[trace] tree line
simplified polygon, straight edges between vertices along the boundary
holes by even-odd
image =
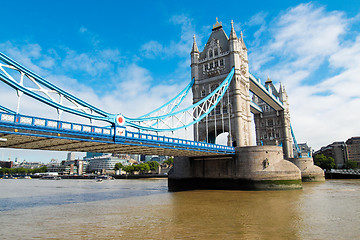
[[[130,165],[126,166],[120,163],[116,163],[114,169],[114,170],[118,170],[121,169],[126,172],[129,173],[138,172],[142,173],[146,173],[150,171],[156,171],[158,168],[160,164],[158,162],[154,161],[150,161],[150,162],[143,163]]]
[[[333,157],[327,157],[323,154],[318,154],[313,157],[314,163],[316,165],[323,169],[329,170],[332,169],[336,169],[337,167],[335,163],[335,161]],[[343,168],[348,169],[354,169],[358,168],[357,163],[356,161],[348,160],[345,164]]]
[[[29,168],[0,168],[0,175],[8,175],[23,174],[27,175],[31,174],[47,172],[47,168],[48,167],[44,166],[43,167],[31,169]]]

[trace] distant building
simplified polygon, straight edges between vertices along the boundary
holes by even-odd
[[[11,161],[0,161],[0,167],[3,168],[12,168],[13,166],[13,162]]]
[[[75,153],[73,152],[69,152],[67,155],[67,159],[65,160],[75,160]]]
[[[48,171],[51,172],[56,172],[60,174],[61,175],[66,175],[70,174],[71,175],[76,174],[81,175],[85,173],[86,173],[87,166],[88,162],[84,160],[78,160],[80,159],[74,160],[64,160],[60,163],[56,160],[52,159],[47,165]]]
[[[20,163],[15,167],[20,168],[25,168],[32,169],[39,168],[44,166],[44,163],[40,162],[28,162],[24,160],[24,161]]]
[[[103,153],[91,152],[87,152],[85,157],[83,158],[86,159],[90,159],[96,157],[102,156],[103,155],[107,155]]]
[[[168,159],[168,156],[151,155],[150,155],[141,155],[140,157],[140,161],[144,162],[153,161],[161,162]]]
[[[357,162],[358,167],[360,167],[360,137],[351,137],[353,138],[349,138],[346,142],[348,153],[348,160],[354,161]]]
[[[307,145],[307,143],[302,143],[298,144],[298,147],[300,151],[300,154],[298,151],[295,146],[296,145],[293,145],[294,155],[295,158],[304,157],[312,157],[312,148]]]
[[[59,172],[60,162],[55,159],[51,159],[49,163],[47,165],[48,172]]]
[[[321,147],[321,149],[315,152],[314,155],[321,154],[325,155],[326,157],[330,157],[334,158],[337,168],[343,168],[346,163],[348,160],[348,154],[347,145],[345,142],[339,141],[340,142],[335,142],[324,147]]]
[[[130,160],[129,156],[124,154],[116,156],[113,156],[109,154],[110,155],[105,155],[94,157],[90,159],[88,159],[89,161],[89,167],[88,171],[91,172],[101,172],[104,170],[113,170],[115,166],[116,163],[121,163],[124,165],[128,165]]]

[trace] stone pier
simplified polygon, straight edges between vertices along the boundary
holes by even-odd
[[[301,173],[302,181],[305,182],[321,182],[325,181],[325,177],[324,172],[321,168],[315,165],[314,166],[313,158],[305,157],[301,157],[303,158],[292,158],[288,160],[292,162],[293,163],[300,169]]]
[[[282,147],[274,146],[253,146],[251,147],[237,147],[235,156],[213,157],[196,157],[192,158],[186,157],[176,157],[174,160],[174,167],[169,174],[168,183],[169,191],[178,191],[198,189],[240,190],[276,190],[301,189],[301,172],[297,166],[290,162],[283,159],[283,154]]]

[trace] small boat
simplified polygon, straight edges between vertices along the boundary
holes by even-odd
[[[57,176],[47,175],[42,176],[40,179],[45,180],[61,180],[61,178]]]
[[[97,182],[102,182],[104,180],[100,178],[95,181]]]

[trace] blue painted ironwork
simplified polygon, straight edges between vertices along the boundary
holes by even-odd
[[[270,106],[276,110],[283,110],[284,108],[283,103],[275,96],[266,89],[266,87],[261,84],[260,80],[255,77],[251,74],[249,75],[250,85],[250,91],[260,98]],[[255,92],[256,89],[259,92]]]
[[[220,101],[224,95],[229,86],[235,71],[233,67],[228,76],[224,80],[214,91],[204,98],[198,102],[184,109],[164,115],[155,117],[133,118],[125,118],[128,125],[142,130],[151,131],[161,132],[168,131],[173,131],[188,127],[195,124],[200,121],[208,115],[216,106]],[[175,118],[179,121],[187,116],[188,118],[188,122],[184,121],[180,126],[174,127],[167,127],[166,121],[170,121]],[[154,127],[154,124],[159,124],[159,122],[165,126],[164,128]],[[141,124],[145,122],[144,126]]]
[[[74,114],[91,119],[105,121],[117,126],[119,123],[118,119],[119,115],[108,113],[89,104],[77,98],[47,81],[43,78],[24,67],[0,52],[0,80],[7,84],[22,94],[23,93],[35,99],[59,110]],[[155,110],[138,118],[130,118],[124,117],[125,121],[124,125],[143,130],[159,132],[169,131],[173,131],[188,127],[198,122],[211,112],[220,101],[228,87],[234,73],[234,68],[219,87],[205,98],[199,102],[184,109],[179,111],[175,111],[179,106],[186,96],[194,83],[194,79],[176,96],[166,104]],[[50,92],[57,94],[62,98],[64,98],[76,106],[69,107],[64,105],[61,100],[57,103],[49,94]],[[35,85],[39,88],[34,90],[23,85],[23,78],[26,77],[36,84]],[[20,80],[18,83],[4,68],[12,69],[20,73]],[[175,119],[174,127],[165,122],[170,118]],[[159,122],[167,126],[159,129]],[[2,107],[4,111],[10,112],[6,107]],[[187,118],[187,121],[183,119],[181,118]],[[190,118],[194,120],[189,122]],[[37,92],[41,92],[44,96]],[[147,124],[142,125],[144,122]]]
[[[133,145],[147,147],[165,148],[182,150],[187,149],[191,151],[210,152],[224,154],[234,154],[235,152],[233,147],[194,141],[175,138],[128,131],[124,128],[120,127],[100,127],[49,119],[9,113],[0,113],[0,132],[5,132],[10,134],[49,137],[46,133],[56,133],[50,136],[52,138],[59,138],[71,140],[76,140],[96,142],[112,143],[126,145]],[[24,132],[14,131],[14,129],[32,130],[32,132]],[[34,133],[34,131],[38,131],[38,133]],[[4,128],[8,129],[10,130],[4,130]]]
[[[15,111],[13,111],[5,107],[0,105],[0,110],[5,111],[3,112],[15,114]]]
[[[19,96],[23,93],[56,109],[94,120],[99,120],[111,123],[111,127],[104,128],[64,122],[58,121],[57,123],[61,126],[70,127],[70,129],[61,128],[61,130],[81,131],[80,129],[99,131],[106,132],[110,131],[111,135],[116,138],[116,130],[119,125],[119,114],[112,114],[95,107],[90,104],[59,88],[0,52],[0,80],[16,90]],[[206,117],[213,110],[223,97],[229,86],[234,74],[234,67],[221,84],[211,93],[200,101],[181,110],[177,110],[184,99],[190,91],[194,83],[194,79],[177,95],[167,103],[156,109],[148,113],[137,118],[129,118],[124,116],[125,122],[124,126],[134,127],[141,130],[159,132],[173,131],[186,128],[197,123]],[[279,109],[284,109],[281,101],[270,93],[254,76],[250,74],[250,82],[257,93],[254,92],[257,96],[266,98],[263,100]],[[57,121],[37,118],[27,117],[37,123],[33,127],[51,127],[46,124],[53,124]],[[1,117],[6,116],[22,116],[15,114],[19,111],[14,111],[4,106],[0,106],[0,110],[6,113],[1,113]],[[23,85],[23,80],[24,76],[33,82],[39,89],[28,88]],[[16,81],[5,69],[11,69],[20,73],[20,81]],[[60,101],[56,102],[48,93],[54,93],[60,95]],[[254,111],[262,112],[261,108],[253,103],[251,103],[251,109]],[[62,103],[62,97],[74,105],[70,107],[66,106]],[[27,121],[25,116],[20,117],[14,117],[14,124],[17,124],[16,119],[20,121]],[[295,145],[298,151],[300,151],[293,133],[291,129]],[[176,124],[168,123],[174,119]],[[132,134],[128,130],[125,134]],[[44,122],[45,126],[39,124]]]
[[[154,116],[161,116],[169,114],[179,107],[179,106],[183,101],[189,92],[193,85],[195,81],[194,77],[189,84],[177,95],[172,99],[160,107],[138,118],[144,118]]]
[[[292,136],[296,151],[297,151],[299,157],[301,157],[301,150],[297,143],[294,132],[293,133],[293,129],[291,125],[290,126]]]
[[[3,70],[0,73],[0,80],[7,84],[16,90],[22,92],[27,95],[35,99],[55,108],[80,116],[96,120],[106,121],[111,123],[115,122],[116,115],[108,113],[87,103],[76,97],[57,87],[43,78],[31,71],[21,65],[4,54],[0,52],[0,59],[4,64],[0,64],[0,70]],[[37,85],[38,85],[40,89],[47,88],[51,91],[53,91],[62,96],[77,106],[81,106],[83,109],[85,108],[92,112],[97,113],[95,114],[87,113],[83,110],[79,110],[65,106],[60,103],[55,102],[53,99],[44,97],[32,90],[23,86],[22,84],[15,81],[12,76],[5,71],[4,68],[12,69],[18,71],[21,75],[21,79],[25,76],[27,77]]]

